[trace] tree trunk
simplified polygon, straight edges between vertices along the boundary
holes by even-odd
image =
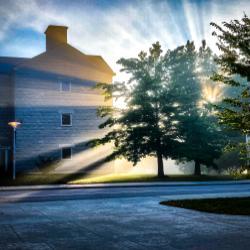
[[[158,176],[159,178],[163,178],[164,176],[164,172],[163,159],[162,154],[159,152],[157,152],[157,156],[158,170]]]
[[[195,161],[195,169],[194,173],[196,176],[200,176],[201,175],[201,171],[200,162],[199,161]]]

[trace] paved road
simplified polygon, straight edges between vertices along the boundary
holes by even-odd
[[[101,249],[107,250],[118,249],[167,249],[216,249],[249,249],[250,241],[250,216],[238,216],[218,215],[159,205],[160,201],[170,199],[228,196],[250,196],[250,184],[244,184],[181,186],[159,186],[115,188],[48,189],[42,190],[0,191],[0,249]]]

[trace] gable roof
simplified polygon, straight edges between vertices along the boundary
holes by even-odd
[[[52,50],[46,51],[34,57],[29,60],[24,61],[17,65],[17,69],[27,68],[40,71],[65,75],[70,77],[76,77],[87,80],[96,81],[105,81],[110,82],[115,74],[101,56],[97,56],[87,55],[81,52],[68,44],[60,43]]]
[[[0,73],[10,73],[15,70],[17,71],[21,71],[25,69],[37,71],[44,73],[56,74],[76,78],[93,81],[106,82],[112,82],[112,78],[115,74],[113,71],[101,56],[93,55],[87,55],[68,44],[67,39],[67,26],[49,25],[45,32],[46,38],[46,51],[32,58],[22,58],[0,57]]]

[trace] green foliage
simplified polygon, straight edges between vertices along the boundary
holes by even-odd
[[[217,168],[217,166],[214,162],[214,160],[219,158],[223,151],[223,147],[225,144],[225,135],[218,125],[215,118],[209,115],[203,115],[193,114],[192,116],[186,117],[182,124],[183,124],[182,132],[184,136],[184,141],[179,150],[186,161],[190,161],[192,160],[200,164]]]
[[[250,133],[250,89],[249,83],[246,82],[250,80],[250,20],[246,15],[240,20],[234,20],[230,22],[223,22],[222,27],[214,23],[210,23],[217,30],[212,33],[218,40],[217,45],[222,54],[216,59],[216,61],[220,69],[220,73],[216,74],[211,78],[215,81],[222,82],[225,84],[238,89],[238,95],[229,96],[224,99],[222,104],[217,106],[219,123],[225,125],[231,129],[239,132],[244,135],[246,135]],[[247,145],[242,145],[242,143],[237,145],[242,155],[247,159]]]
[[[148,53],[144,52],[140,52],[137,58],[121,59],[117,63],[121,65],[121,71],[129,74],[130,78],[127,83],[116,83],[112,85],[103,83],[97,84],[96,88],[102,90],[106,100],[113,98],[125,97],[127,104],[127,109],[119,110],[109,106],[100,107],[97,112],[98,115],[106,120],[98,127],[103,128],[111,128],[104,137],[92,140],[88,144],[91,146],[96,146],[108,143],[114,143],[113,153],[107,157],[107,160],[112,160],[119,157],[123,157],[130,161],[135,165],[143,158],[147,156],[156,156],[158,159],[158,170],[163,174],[163,166],[162,157],[176,159],[184,161],[196,160],[205,165],[214,165],[213,160],[219,157],[221,150],[221,145],[218,141],[219,136],[215,135],[218,131],[214,119],[206,109],[199,107],[201,96],[201,77],[208,79],[209,74],[215,69],[215,65],[212,61],[213,56],[211,51],[206,45],[204,40],[198,53],[196,50],[193,42],[188,41],[186,45],[178,47],[173,50],[169,50],[163,55],[159,42],[153,44]]]
[[[231,168],[227,168],[229,169],[227,170],[230,176],[231,176],[235,179],[239,179],[246,178],[246,179],[250,177],[250,174],[249,169],[244,168],[246,167],[239,167],[241,168],[235,167],[229,167]]]
[[[112,130],[106,134],[103,138],[94,140],[88,143],[93,146],[112,142],[114,145],[114,152],[107,158],[110,160],[120,157],[124,157],[135,165],[140,159],[149,155],[161,158],[163,156],[166,158],[171,157],[176,144],[178,144],[178,133],[175,122],[178,107],[174,106],[176,101],[173,97],[172,89],[169,83],[169,73],[175,54],[178,54],[178,50],[173,52],[169,51],[163,56],[160,44],[157,42],[149,49],[149,53],[141,52],[137,58],[133,58],[127,59],[123,58],[118,61],[122,68],[121,71],[127,73],[131,76],[127,83],[120,83],[118,91],[116,88],[117,94],[126,93],[127,108],[118,112],[113,112],[109,109],[103,108],[99,109],[99,113],[102,117],[106,116],[106,121],[99,126],[102,127],[112,126]],[[109,97],[113,95],[114,88],[104,84],[100,84],[96,87],[103,89],[105,95]]]
[[[225,142],[225,137],[224,133],[219,126],[213,112],[208,102],[205,102],[206,106],[202,101],[203,96],[202,93],[202,89],[206,83],[206,85],[213,87],[213,83],[209,79],[209,75],[216,70],[216,66],[214,62],[214,56],[208,46],[207,48],[205,41],[203,41],[198,53],[195,50],[194,46],[192,46],[192,53],[188,53],[189,60],[183,57],[183,63],[188,63],[188,68],[184,65],[178,64],[176,70],[176,75],[172,78],[176,80],[175,90],[179,92],[180,101],[179,99],[179,132],[182,137],[182,142],[179,146],[177,159],[183,161],[195,161],[197,167],[199,168],[196,174],[200,174],[200,164],[217,168],[215,162],[213,161],[221,156],[223,147]],[[182,71],[182,75],[178,74]],[[182,92],[178,91],[182,88]]]

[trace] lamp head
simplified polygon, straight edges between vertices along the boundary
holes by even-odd
[[[14,129],[18,128],[21,124],[21,122],[16,121],[12,121],[7,124],[12,127]]]

